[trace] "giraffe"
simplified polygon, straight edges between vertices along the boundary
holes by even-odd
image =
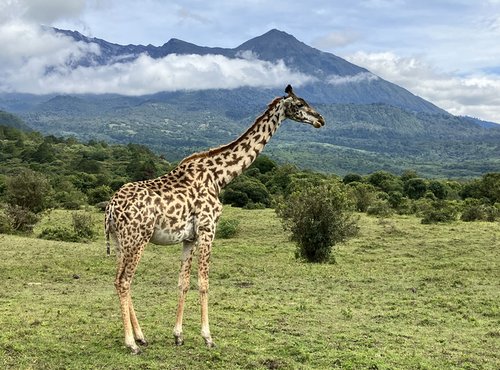
[[[201,309],[201,334],[208,348],[214,346],[209,327],[208,311],[209,269],[209,260],[217,222],[222,211],[222,206],[218,196],[222,189],[253,162],[285,119],[306,123],[318,128],[322,127],[325,122],[322,116],[307,104],[305,100],[296,96],[292,88],[289,84],[285,90],[286,96],[276,98],[269,104],[267,110],[236,140],[217,148],[193,154],[184,159],[170,172],[158,178],[125,184],[112,197],[105,210],[105,227],[107,254],[110,255],[110,238],[116,244],[117,266],[115,285],[119,298],[126,345],[134,355],[140,352],[138,344],[143,345],[147,344],[135,313],[131,297],[131,284],[135,271],[147,242],[163,245],[183,243],[178,284],[179,293],[175,325],[173,332],[176,345],[182,345],[184,341],[182,327],[185,298],[189,289],[191,264],[195,250],[198,250],[198,285]]]

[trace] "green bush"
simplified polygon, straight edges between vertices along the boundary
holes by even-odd
[[[500,209],[494,206],[484,203],[477,199],[473,199],[469,198],[464,201],[462,210],[461,219],[463,221],[469,222],[474,221],[488,221],[493,222],[500,218]]]
[[[336,182],[310,187],[306,187],[291,194],[288,198],[284,198],[277,204],[276,211],[282,222],[285,229],[290,231],[292,240],[297,243],[296,257],[305,259],[310,262],[326,262],[330,260],[332,247],[337,243],[344,241],[358,232],[357,224],[350,211],[352,205],[345,185]]]
[[[48,227],[42,230],[38,237],[44,239],[71,242],[88,242],[95,239],[97,233],[94,228],[91,215],[87,213],[73,212],[72,215],[72,229],[62,226]]]
[[[72,212],[72,217],[73,231],[81,241],[89,241],[95,239],[97,233],[94,228],[92,217],[89,213]]]
[[[108,201],[111,197],[113,193],[113,191],[109,186],[105,185],[102,185],[90,190],[87,193],[89,204],[94,205],[104,201]]]
[[[18,206],[31,212],[38,213],[44,210],[50,206],[49,201],[49,196],[52,189],[46,177],[40,173],[25,168],[22,172],[17,175],[7,178],[6,183],[6,193],[7,203],[13,206]]]
[[[38,236],[39,238],[49,240],[53,240],[71,242],[78,242],[79,240],[77,235],[73,231],[61,226],[56,226],[54,227],[50,227],[44,228]]]
[[[425,179],[419,178],[410,178],[404,185],[404,191],[407,196],[411,199],[415,199],[413,200],[419,199],[423,197],[427,191],[427,184]]]
[[[10,224],[10,228],[14,231],[23,232],[32,232],[33,228],[40,218],[39,214],[34,213],[29,209],[18,205],[14,205],[8,204],[5,210],[5,214],[8,219]]]
[[[436,201],[432,203],[432,208],[426,211],[421,221],[422,224],[428,224],[446,222],[451,222],[456,220],[458,215],[458,211],[456,206],[453,203],[445,201]]]
[[[368,207],[367,211],[366,211],[368,215],[372,215],[376,216],[387,217],[393,214],[393,210],[387,200],[378,199],[373,202],[371,206]]]
[[[10,234],[12,231],[12,227],[9,221],[9,219],[5,213],[0,211],[0,233],[5,234]]]
[[[376,196],[377,190],[373,185],[364,183],[356,182],[350,182],[349,185],[350,192],[355,202],[355,209],[360,212],[366,212],[371,205],[376,201]]]
[[[228,239],[233,237],[238,233],[239,229],[239,220],[235,219],[223,219],[218,223],[216,231],[216,237],[223,239]]]
[[[269,192],[265,186],[258,179],[243,175],[236,178],[234,181],[229,184],[221,195],[221,199],[224,204],[230,204],[237,207],[245,207],[249,202],[258,203],[263,203],[266,207],[270,205],[271,201]]]

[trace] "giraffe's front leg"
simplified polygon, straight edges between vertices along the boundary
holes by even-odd
[[[209,272],[209,262],[213,237],[212,231],[200,236],[200,245],[198,273],[198,280],[201,309],[201,334],[204,339],[206,344],[209,348],[216,346],[212,339],[209,326],[208,309]]]
[[[184,241],[182,257],[181,258],[181,267],[178,280],[179,296],[176,319],[176,323],[173,332],[176,345],[183,345],[184,343],[182,325],[183,327],[183,318],[185,299],[190,286],[190,275],[191,265],[196,243],[193,241]]]

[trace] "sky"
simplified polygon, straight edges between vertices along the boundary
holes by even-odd
[[[407,89],[453,114],[471,116],[500,123],[500,0],[310,0],[306,1],[232,0],[187,0],[183,1],[143,0],[0,0],[0,92],[60,93],[111,92],[133,95],[184,88],[231,88],[243,85],[268,87],[287,79],[298,85],[310,82],[310,77],[290,70],[283,62],[271,63],[257,60],[258,55],[233,61],[223,57],[171,56],[158,60],[145,56],[128,63],[74,68],[73,62],[87,53],[99,53],[97,46],[80,43],[55,33],[40,25],[76,30],[88,36],[120,44],[149,44],[160,46],[173,37],[202,46],[235,47],[274,28],[290,33],[306,44],[341,57]]]

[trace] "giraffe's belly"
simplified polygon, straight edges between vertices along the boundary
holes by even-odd
[[[191,222],[187,222],[183,227],[174,229],[165,227],[166,226],[161,224],[156,226],[150,242],[155,244],[162,245],[166,245],[179,243],[186,240],[194,240],[195,235],[194,218]]]

